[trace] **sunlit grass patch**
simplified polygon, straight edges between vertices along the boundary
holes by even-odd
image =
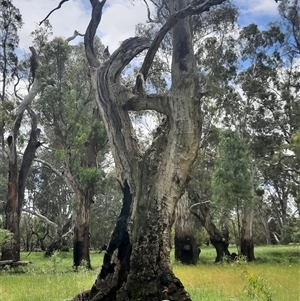
[[[183,283],[194,301],[266,301],[265,294],[269,292],[272,297],[271,301],[300,301],[300,281],[299,246],[268,246],[255,248],[255,254],[258,260],[252,263],[248,263],[243,260],[236,262],[214,264],[215,250],[211,247],[204,246],[202,250],[199,264],[195,266],[186,266],[173,261],[173,268],[176,275]],[[91,252],[91,260],[94,270],[88,270],[81,266],[76,272],[72,267],[72,252],[60,252],[49,258],[44,258],[42,253],[21,254],[22,260],[30,260],[33,264],[13,270],[0,272],[0,300],[17,301],[60,301],[73,297],[84,290],[90,289],[96,278],[103,260],[103,253]],[[254,300],[251,294],[259,296]],[[235,252],[236,248],[232,247],[231,252]]]
[[[0,284],[1,300],[24,301],[28,300],[35,301],[49,301],[62,300],[76,295],[83,290],[90,289],[92,282],[95,278],[97,273],[95,272],[83,273],[73,273],[42,275],[35,274],[25,277],[22,275],[10,275],[0,278]]]

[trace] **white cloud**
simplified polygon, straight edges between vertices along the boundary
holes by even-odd
[[[119,42],[124,40],[135,35],[135,26],[140,22],[145,22],[147,15],[146,7],[141,2],[137,3],[133,6],[129,1],[119,0],[114,0],[116,1],[111,1],[111,3],[104,11],[101,22],[98,32],[101,39],[104,45],[109,45],[111,51],[115,50],[119,46]]]
[[[111,0],[105,6],[101,22],[97,33],[105,45],[109,45],[111,51],[115,50],[121,40],[134,36],[135,26],[138,22],[145,21],[147,15],[145,6],[141,3],[133,6],[129,1],[117,0]],[[89,22],[91,14],[91,7],[88,0],[70,0],[62,5],[60,9],[55,11],[48,19],[53,27],[54,36],[61,36],[66,38],[72,35],[75,29],[82,33],[84,33]],[[20,49],[24,49],[27,53],[32,40],[30,33],[37,27],[39,22],[46,17],[47,14],[59,4],[60,0],[14,0],[14,5],[19,8],[23,18],[24,24],[22,29],[19,34],[20,36]],[[78,37],[75,42],[82,41],[82,38]]]
[[[234,0],[233,2],[240,8],[243,13],[249,13],[253,15],[259,16],[266,15],[270,16],[278,14],[277,8],[279,4],[274,1],[276,0],[251,0],[253,1],[245,0]]]

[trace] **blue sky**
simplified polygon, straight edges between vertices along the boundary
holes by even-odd
[[[260,28],[266,28],[269,22],[273,22],[279,19],[278,9],[277,11],[278,4],[273,0],[234,0],[232,1],[239,9],[240,16],[238,21],[241,26],[245,26],[254,23],[258,24]]]
[[[99,27],[98,34],[105,45],[109,45],[111,51],[115,50],[121,41],[134,35],[135,25],[146,20],[147,14],[145,4],[140,0],[107,0],[101,23]],[[68,37],[72,35],[75,29],[83,33],[85,30],[90,18],[90,4],[88,0],[69,0],[58,10],[50,17],[50,21],[53,26],[54,34],[63,37]],[[51,10],[57,6],[60,0],[13,0],[14,5],[19,8],[23,17],[24,23],[23,29],[20,33],[20,48],[26,50],[26,52],[31,43],[30,33],[35,29],[37,25]],[[268,23],[278,19],[277,4],[274,0],[232,0],[239,7],[240,11],[239,23],[243,26],[253,23],[257,24],[262,28],[266,28]],[[74,43],[82,40],[82,38],[78,38]]]

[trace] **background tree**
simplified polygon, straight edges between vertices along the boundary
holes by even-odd
[[[254,259],[252,231],[252,215],[251,204],[252,198],[253,182],[251,174],[252,168],[245,144],[243,142],[236,134],[229,130],[222,132],[218,156],[214,172],[212,176],[212,185],[213,195],[212,195],[214,202],[223,203],[227,209],[228,219],[230,213],[228,210],[234,210],[237,220],[237,226],[240,252],[247,257],[250,261]]]
[[[1,148],[2,156],[4,155],[5,145],[5,140],[4,136],[5,130],[5,126],[7,126],[7,121],[9,121],[9,114],[11,109],[12,103],[9,99],[8,87],[12,82],[17,73],[18,63],[18,59],[15,50],[17,47],[19,42],[18,31],[22,26],[22,17],[18,8],[13,5],[12,1],[7,1],[3,0],[5,1],[1,1],[0,20],[0,41],[1,47],[0,54],[1,90],[0,94],[1,98],[1,125],[0,129],[1,137]]]
[[[178,202],[175,214],[175,236],[174,240],[175,254],[175,259],[179,261],[184,264],[197,264],[199,259],[200,251],[194,230],[195,221],[190,212],[190,202],[188,192],[185,192],[181,198]]]
[[[0,70],[1,74],[0,83],[1,83],[0,90],[0,97],[1,101],[0,108],[0,123],[1,155],[0,166],[0,193],[1,197],[0,204],[0,212],[4,220],[4,211],[6,202],[7,190],[7,155],[5,151],[5,132],[9,129],[9,125],[12,121],[12,111],[14,108],[14,102],[8,90],[9,85],[11,84],[16,74],[18,66],[18,59],[15,53],[15,49],[18,45],[19,41],[18,32],[22,25],[22,19],[19,10],[13,5],[11,1],[1,1],[0,8]]]
[[[91,207],[94,202],[95,185],[103,180],[104,173],[97,168],[105,156],[106,142],[106,136],[104,128],[99,118],[98,109],[92,109],[93,94],[88,75],[87,65],[83,45],[71,46],[61,38],[56,38],[44,46],[44,58],[46,67],[40,70],[44,79],[39,102],[39,108],[49,143],[49,148],[53,150],[52,157],[56,155],[58,167],[74,194],[74,232],[73,236],[74,242],[73,250],[74,260],[74,266],[78,267],[83,260],[88,268],[91,267],[89,254],[90,242],[90,232],[89,228]],[[105,49],[102,44],[98,41],[97,51]]]

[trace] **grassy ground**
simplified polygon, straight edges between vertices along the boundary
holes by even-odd
[[[200,263],[196,266],[186,266],[173,262],[174,272],[180,278],[192,297],[192,301],[248,301],[252,300],[263,301],[300,301],[300,251],[299,246],[268,246],[255,248],[255,252],[257,259],[255,263],[247,263],[242,260],[232,263],[213,264],[215,253],[213,248],[203,246],[200,258]],[[15,271],[0,271],[0,300],[17,301],[58,301],[71,297],[82,291],[90,288],[96,277],[99,268],[89,271],[83,268],[76,272],[72,271],[72,253],[57,253],[52,258],[44,259],[42,253],[31,253],[27,258],[24,252],[21,259],[33,261],[29,266],[16,269]],[[100,267],[103,255],[95,252],[91,254],[92,263],[94,267]]]

